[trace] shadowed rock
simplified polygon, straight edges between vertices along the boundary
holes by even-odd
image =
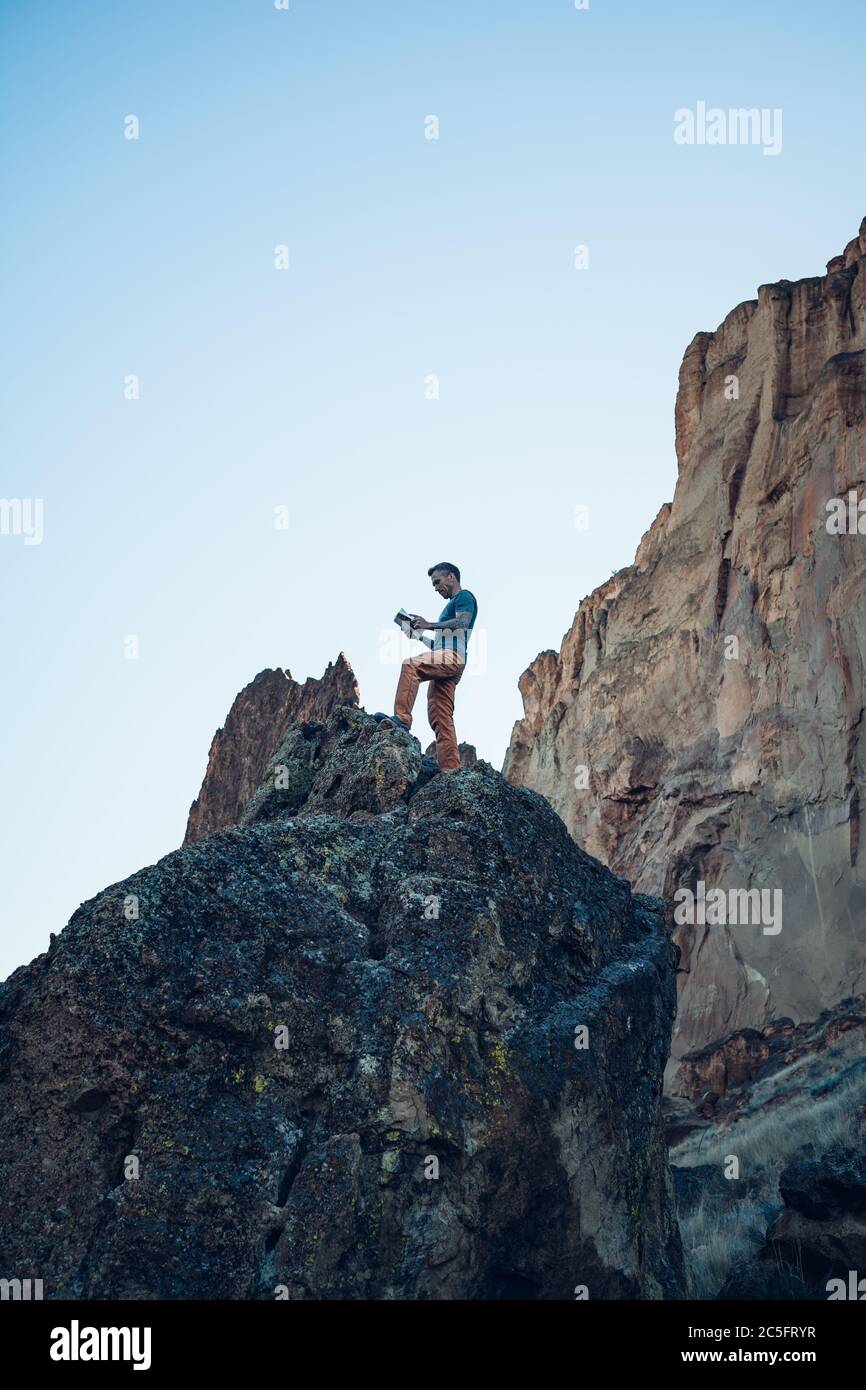
[[[302,808],[308,811],[328,811],[339,816],[376,815],[391,810],[439,772],[435,760],[422,754],[418,739],[391,723],[378,723],[363,711],[346,707],[337,711],[326,723],[293,724],[288,727],[265,771],[264,778],[240,816],[240,824],[251,824],[295,813]]]
[[[43,1278],[46,1298],[569,1299],[585,1284],[592,1299],[675,1297],[683,1291],[683,1267],[661,1127],[661,1088],[674,1004],[674,951],[659,901],[637,895],[577,847],[542,797],[511,786],[485,764],[443,775],[428,767],[415,739],[351,709],[285,734],[279,752],[295,782],[282,789],[265,777],[240,827],[211,833],[83,904],[47,953],[14,973],[0,993],[0,1257],[3,1270]]]
[[[742,1261],[731,1273],[717,1296],[721,1299],[751,1300],[772,1298],[825,1299],[830,1297],[862,1299],[865,1286],[861,1282],[866,1259],[866,1161],[862,1149],[837,1144],[824,1154],[802,1154],[783,1168],[779,1184],[784,1207],[769,1226],[764,1243],[750,1259]]]
[[[866,1156],[860,1148],[837,1145],[822,1155],[803,1155],[786,1166],[780,1177],[780,1192],[786,1206],[768,1231],[764,1259],[798,1265],[814,1278],[846,1276],[849,1270],[858,1270],[861,1277],[866,1267]]]

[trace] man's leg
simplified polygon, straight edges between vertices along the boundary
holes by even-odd
[[[428,718],[436,739],[437,760],[441,771],[459,769],[460,759],[453,718],[454,702],[456,685],[462,674],[462,662],[456,674],[452,674],[447,678],[430,678],[428,689]]]
[[[422,672],[427,660],[423,655],[403,661],[396,691],[394,709],[395,716],[411,729],[413,708],[421,680],[430,678]]]

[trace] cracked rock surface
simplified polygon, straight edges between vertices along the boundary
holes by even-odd
[[[484,763],[442,776],[412,737],[347,706],[320,722],[289,726],[240,826],[214,831],[83,904],[47,953],[14,973],[0,991],[0,1248],[4,1275],[43,1278],[46,1298],[273,1299],[572,1299],[579,1284],[594,1298],[677,1298],[685,1287],[662,1129],[662,1081],[674,1008],[675,954],[660,901],[637,894],[578,847],[541,796],[512,786]]]

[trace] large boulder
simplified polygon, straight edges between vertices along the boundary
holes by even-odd
[[[866,1271],[866,1155],[861,1148],[837,1144],[826,1153],[818,1155],[802,1155],[787,1165],[780,1176],[780,1191],[785,1207],[767,1233],[766,1258],[802,1267],[816,1278],[824,1276],[845,1277],[850,1270],[858,1270],[860,1278]]]
[[[86,902],[46,953],[13,974],[0,991],[0,1258],[4,1272],[43,1278],[46,1298],[274,1299],[542,1299],[678,1297],[685,1284],[661,1122],[662,1079],[673,1013],[675,955],[660,901],[640,896],[577,847],[542,797],[512,787],[486,765],[439,775],[410,736],[356,711],[339,710],[313,728],[289,730],[281,750],[301,767],[289,803],[268,776],[243,826],[211,833]]]

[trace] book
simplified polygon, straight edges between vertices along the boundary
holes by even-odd
[[[400,608],[395,616],[393,620],[401,629],[404,635],[409,638],[420,641],[426,646],[432,650],[434,649],[434,643],[432,639],[422,634],[420,630],[413,630],[412,625],[412,615],[407,612],[404,608]]]

